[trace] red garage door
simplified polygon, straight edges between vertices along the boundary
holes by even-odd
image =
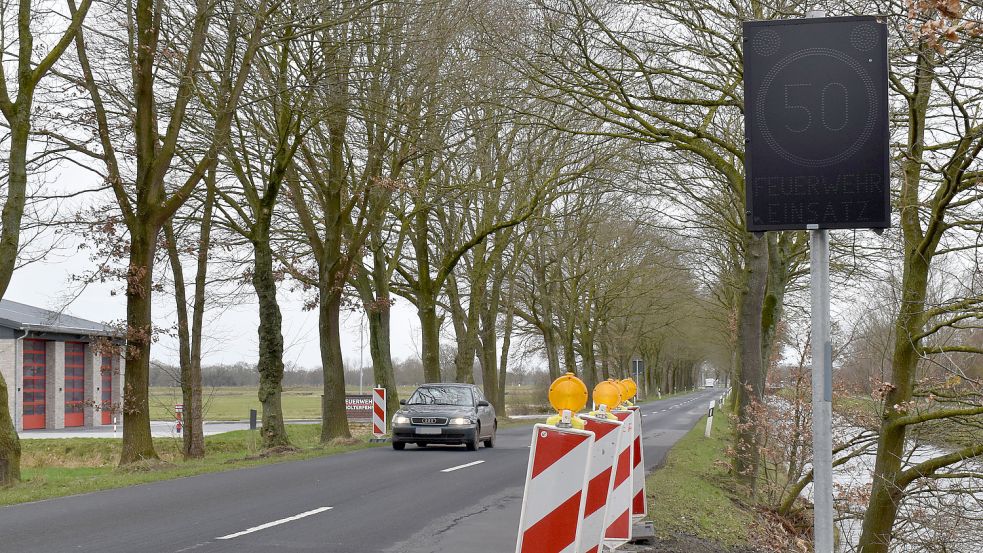
[[[45,428],[46,400],[46,342],[42,340],[23,340],[23,426],[24,430]]]
[[[113,381],[112,356],[103,354],[100,368],[101,376],[101,424],[112,424],[112,394],[113,390],[112,385]]]
[[[67,342],[65,346],[65,378],[64,395],[65,406],[64,427],[81,427],[84,423],[84,367],[85,343]]]

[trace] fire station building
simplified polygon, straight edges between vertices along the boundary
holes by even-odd
[[[124,370],[123,356],[99,353],[96,343],[100,338],[118,341],[114,332],[107,325],[7,300],[0,300],[0,371],[8,388],[8,406],[17,430],[54,429],[112,424],[115,409],[119,406]]]

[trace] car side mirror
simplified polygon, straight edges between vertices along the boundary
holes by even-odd
[[[405,399],[400,399],[399,402],[400,405],[405,405],[407,404],[407,400]]]
[[[490,406],[490,403],[488,401],[484,400],[479,400],[476,405],[479,407],[486,407]]]

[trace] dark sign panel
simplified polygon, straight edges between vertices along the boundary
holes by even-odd
[[[774,21],[744,23],[744,56],[747,228],[751,231],[803,229],[882,228],[890,227],[887,90],[887,28],[874,17],[843,17]]]
[[[371,421],[373,412],[373,399],[371,394],[346,394],[345,400],[346,414],[348,419],[352,421]]]

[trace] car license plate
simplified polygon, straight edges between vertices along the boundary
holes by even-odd
[[[415,429],[416,434],[429,435],[437,435],[441,434],[441,428],[431,428],[419,427]]]

